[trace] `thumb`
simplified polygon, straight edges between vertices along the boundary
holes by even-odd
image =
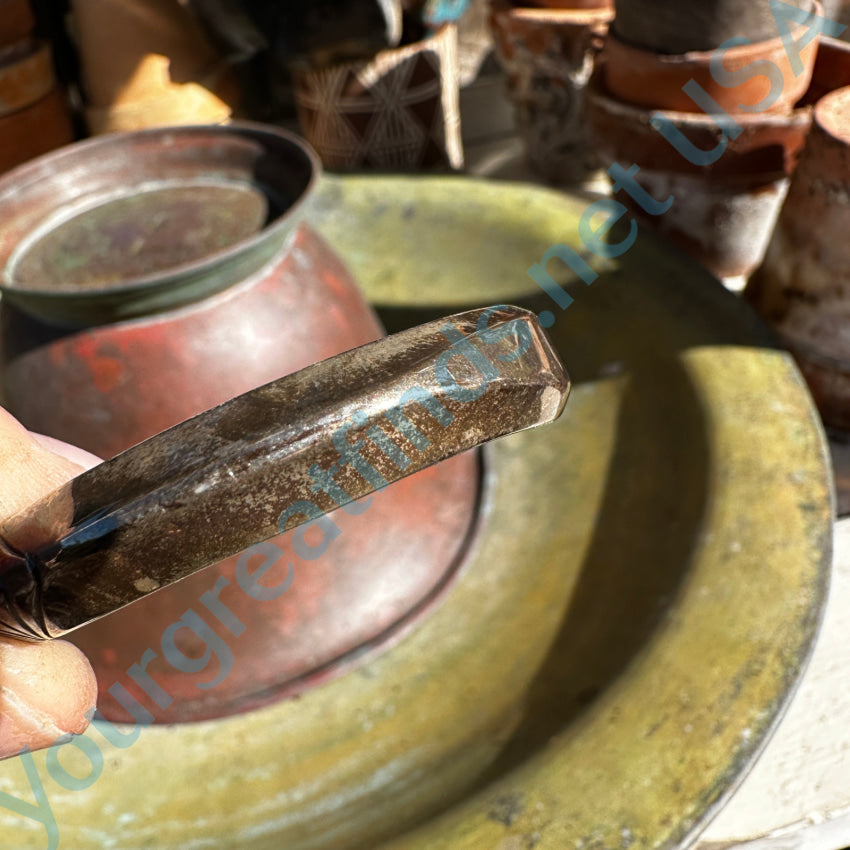
[[[48,746],[64,735],[84,732],[96,701],[97,691],[94,674],[84,655],[73,645],[64,641],[28,642],[0,638],[0,759],[15,755],[25,747],[34,750]],[[31,434],[7,412],[0,408],[0,521],[26,507],[98,461],[94,456],[55,440]]]

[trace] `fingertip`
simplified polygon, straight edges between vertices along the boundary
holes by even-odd
[[[0,518],[9,517],[82,472],[83,468],[74,460],[47,447],[4,410],[0,409],[0,485]]]
[[[44,448],[53,453],[70,461],[85,470],[102,463],[102,459],[85,450],[55,438],[35,432],[29,432],[33,439]]]
[[[26,642],[0,638],[0,759],[15,755],[25,748],[34,750],[46,747],[69,734],[79,734],[87,728],[96,701],[97,691],[94,673],[84,655],[73,645],[64,641]],[[0,408],[0,500],[0,518],[9,517],[98,461],[94,456],[50,438],[31,434],[8,412]]]
[[[0,638],[0,759],[15,755],[26,747],[32,750],[47,747],[69,734],[80,734],[88,727],[97,696],[96,680],[90,665],[80,650],[64,641],[30,643]]]

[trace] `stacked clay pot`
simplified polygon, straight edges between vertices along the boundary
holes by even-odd
[[[827,93],[816,105],[814,123],[763,263],[753,276],[744,295],[779,332],[784,342],[794,353],[827,425],[850,433],[850,244],[846,238],[850,224],[850,86]],[[850,62],[845,62],[843,76],[850,81]],[[850,59],[850,51],[845,50],[844,59]]]
[[[73,133],[67,104],[62,90],[57,86],[53,69],[51,48],[49,44],[34,37],[35,20],[28,0],[0,0],[0,173],[71,141]]]
[[[495,0],[492,7],[491,22],[497,56],[507,76],[509,98],[514,102],[517,126],[524,142],[529,169],[552,184],[580,185],[599,169],[600,162],[588,138],[585,116],[585,91],[613,15],[611,0],[528,0],[518,3],[507,0]]]
[[[648,224],[684,248],[719,277],[747,276],[763,256],[811,122],[810,108],[797,106],[809,86],[820,40],[812,37],[799,52],[801,68],[792,65],[768,3],[743,3],[738,0],[711,0],[698,6],[665,0],[618,0],[616,16],[588,97],[591,132],[605,161],[627,167],[639,166],[634,179],[658,199],[675,198],[670,214],[643,217]],[[771,61],[782,76],[773,82],[750,67],[757,61]],[[740,43],[725,46],[721,55],[726,87],[717,82],[717,49],[734,37]],[[802,44],[808,24],[791,22],[791,36]],[[822,16],[818,0],[801,0],[795,5]],[[621,192],[623,202],[642,214],[631,199]],[[670,139],[681,139],[679,148]]]

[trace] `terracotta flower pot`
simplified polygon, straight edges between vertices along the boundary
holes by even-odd
[[[746,295],[763,316],[775,326],[798,359],[826,423],[850,431],[850,241],[847,237],[850,232],[850,88],[843,88],[823,97],[815,108],[813,126],[764,261],[747,288]]]
[[[0,49],[0,117],[17,111],[30,105],[46,96],[55,84],[50,46],[46,42],[23,40],[9,47]]]
[[[772,39],[778,34],[770,3],[750,0],[696,0],[690,3],[679,0],[615,0],[616,14],[615,30],[625,43],[660,53],[683,54],[693,51],[712,51],[731,38],[744,37],[754,43]],[[808,8],[811,0],[787,0],[788,4],[800,8]]]
[[[12,44],[29,36],[35,27],[35,20],[29,0],[0,0],[0,47]]]
[[[294,70],[295,96],[301,130],[319,154],[325,166],[335,169],[367,168],[412,169],[447,166],[461,169],[463,162],[459,107],[457,31],[454,25],[444,25],[432,36],[416,43],[380,52],[369,61],[344,63],[316,70]]]
[[[63,92],[58,88],[54,88],[49,94],[34,103],[13,113],[0,117],[0,173],[61,146],[70,143],[73,139],[73,132],[68,107]]]
[[[381,327],[343,266],[319,237],[298,222],[319,175],[316,156],[294,136],[259,124],[228,127],[176,128],[105,137],[82,143],[28,165],[0,180],[0,268],[3,276],[2,333],[5,403],[27,426],[107,457],[203,410],[302,367],[381,336]],[[113,686],[120,685],[162,722],[215,717],[261,705],[330,676],[366,652],[387,643],[437,599],[453,575],[477,502],[477,458],[467,454],[408,478],[374,496],[367,512],[338,510],[333,518],[341,533],[320,557],[299,566],[292,588],[278,598],[259,602],[241,591],[234,580],[237,558],[232,558],[74,633],[74,640],[92,659],[98,678],[102,712],[111,719],[131,720],[127,703],[117,703]],[[204,613],[203,594],[223,585],[218,599],[247,627],[241,637],[208,613],[204,620],[218,638],[203,638],[188,627],[177,631],[178,647],[188,658],[197,658],[216,640],[228,646],[234,661],[226,680],[209,690],[203,686],[219,672],[217,659],[196,673],[177,670],[159,652],[164,632],[190,609]],[[144,664],[148,649],[155,657],[145,670],[172,699],[145,697],[144,682],[126,674],[132,663]],[[273,540],[285,554],[297,551],[290,532]],[[274,567],[282,581],[291,554]]]
[[[675,202],[669,211],[657,216],[647,215],[624,190],[615,196],[641,216],[647,224],[680,245],[720,278],[745,275],[759,264],[766,247],[811,122],[811,109],[801,108],[788,115],[760,114],[734,116],[742,130],[737,138],[724,140],[724,132],[710,116],[689,113],[649,110],[621,103],[602,91],[598,80],[594,80],[588,99],[588,118],[591,134],[605,163],[619,163],[622,168],[639,167],[633,178],[660,202],[672,195]],[[712,163],[690,161],[652,124],[661,114],[678,136],[683,150],[720,153]]]
[[[529,167],[550,182],[565,184],[579,184],[599,167],[599,160],[588,140],[584,108],[585,90],[612,16],[610,9],[580,10],[538,9],[515,7],[503,1],[494,4],[491,19],[497,55],[507,75],[509,94],[515,105],[517,125],[525,143]]]
[[[616,25],[606,41],[604,52],[605,86],[610,94],[625,102],[641,106],[685,112],[704,112],[703,107],[687,94],[684,87],[693,80],[724,109],[731,114],[741,112],[741,107],[758,105],[766,101],[769,95],[776,98],[766,111],[786,113],[803,95],[809,86],[818,48],[818,39],[814,38],[798,53],[804,69],[800,72],[793,67],[781,37],[736,46],[724,51],[722,65],[726,72],[733,73],[757,61],[770,61],[778,67],[782,76],[782,85],[771,95],[771,82],[764,75],[752,76],[752,71],[744,82],[731,88],[720,85],[711,71],[711,62],[717,51],[694,51],[679,55],[663,54],[629,45],[619,38]],[[794,23],[790,28],[795,40],[805,31],[806,27]],[[816,12],[822,15],[822,8],[816,3]]]

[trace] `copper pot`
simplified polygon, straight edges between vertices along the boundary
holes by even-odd
[[[382,328],[347,272],[324,242],[301,221],[320,169],[309,147],[283,131],[254,124],[222,127],[162,129],[90,140],[26,165],[0,180],[0,266],[3,270],[2,331],[6,404],[27,426],[108,457],[188,417],[282,375],[381,336]],[[477,495],[477,456],[466,454],[399,482],[377,495],[364,515],[338,513],[340,536],[278,600],[259,603],[234,590],[235,557],[77,632],[74,641],[89,654],[97,673],[103,714],[114,720],[130,720],[132,713],[112,698],[124,688],[162,722],[215,717],[261,705],[333,674],[378,645],[385,645],[434,602],[453,576],[474,512]],[[236,638],[211,615],[207,622],[236,658],[229,677],[212,690],[201,687],[214,676],[215,659],[199,673],[177,672],[156,650],[164,631],[190,608],[203,611],[202,595],[224,586],[218,597],[248,628]],[[184,628],[175,637],[187,657],[200,657],[208,644]],[[291,553],[291,532],[272,541]]]

